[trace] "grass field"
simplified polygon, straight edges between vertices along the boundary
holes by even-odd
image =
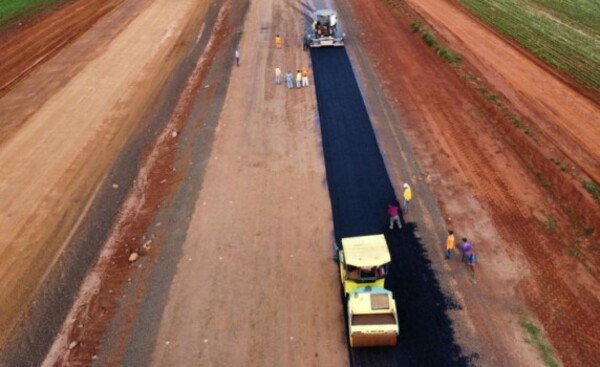
[[[600,91],[600,0],[459,0],[464,6],[483,20],[494,27],[506,36],[518,42],[548,64],[562,71],[588,87]]]
[[[7,26],[16,22],[24,20],[35,14],[47,9],[51,9],[55,6],[69,1],[70,0],[0,0],[0,29],[6,28]]]

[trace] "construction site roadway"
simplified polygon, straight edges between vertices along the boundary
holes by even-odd
[[[465,11],[457,1],[437,0],[260,0],[72,0],[49,12],[0,32],[0,292],[0,327],[0,366],[317,366],[414,365],[543,366],[539,345],[559,364],[569,366],[600,366],[600,244],[600,210],[582,182],[598,183],[600,98],[548,67]],[[384,232],[390,246],[393,265],[385,287],[394,292],[399,309],[400,337],[396,348],[349,349],[340,279],[331,244],[342,237]],[[345,49],[302,51],[302,40],[315,9],[335,8],[347,40]],[[444,242],[448,229],[473,241],[478,261],[473,273],[459,260],[459,249],[446,261]],[[413,186],[413,201],[400,231],[387,229],[386,206],[400,197],[404,181]],[[418,23],[441,44],[463,56],[461,67],[446,64],[411,26]],[[274,82],[274,69],[293,72],[307,66],[310,86],[290,89]],[[272,42],[278,33],[283,40],[281,49]],[[238,66],[234,58],[236,48],[242,55]]]
[[[348,56],[344,48],[323,49],[313,49],[311,53],[327,177],[332,209],[336,242],[348,237],[384,233],[392,256],[389,274],[386,278],[386,288],[394,293],[397,305],[400,331],[399,344],[393,348],[356,348],[350,350],[352,363],[356,366],[429,366],[466,365],[467,360],[454,340],[451,324],[447,311],[452,305],[442,292],[423,247],[415,234],[416,225],[404,217],[402,230],[388,228],[387,204],[398,204],[397,196],[390,180],[357,82]]]

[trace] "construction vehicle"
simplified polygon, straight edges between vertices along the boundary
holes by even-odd
[[[392,292],[382,288],[368,286],[349,293],[347,302],[348,322],[349,342],[351,347],[395,346],[399,333],[398,319],[395,301]]]
[[[388,271],[388,263],[392,260],[383,234],[374,235],[344,238],[341,241],[341,248],[338,249],[338,256],[341,280],[346,294],[352,291],[369,286],[384,288],[385,277]]]
[[[384,235],[383,234],[345,238],[341,239],[341,248],[336,246],[340,270],[340,275],[344,293],[347,297],[348,325],[350,347],[395,346],[399,332],[398,320],[395,301],[392,293],[384,288],[385,278],[391,258]]]
[[[337,14],[335,11],[328,9],[324,9],[320,10],[317,10],[314,15],[314,21],[312,25],[312,33],[306,34],[305,45],[312,48],[318,47],[337,46],[344,46],[344,34],[339,34]]]

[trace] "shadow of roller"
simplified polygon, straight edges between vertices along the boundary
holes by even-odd
[[[457,307],[444,296],[423,246],[415,236],[416,223],[405,223],[401,231],[388,229],[387,204],[398,202],[390,180],[358,85],[350,61],[344,48],[311,49],[311,54],[327,178],[333,216],[336,243],[346,237],[385,233],[393,261],[386,282],[386,288],[393,292],[397,303],[400,332],[398,344],[392,348],[350,348],[350,359],[353,366],[468,366],[476,356],[464,356],[455,341],[451,323],[446,311]]]

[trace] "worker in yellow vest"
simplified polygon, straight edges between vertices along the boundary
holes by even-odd
[[[301,88],[302,86],[302,74],[300,70],[297,70],[296,79],[296,88]]]
[[[412,199],[412,195],[411,188],[408,183],[404,183],[403,187],[404,189],[404,195],[403,193],[404,199],[403,208],[403,212],[405,215],[408,211],[409,204]]]
[[[282,73],[280,68],[276,67],[275,70],[275,84],[278,85],[281,83],[281,79]]]
[[[275,38],[275,47],[279,49],[280,48],[282,47],[282,40],[278,33]]]

